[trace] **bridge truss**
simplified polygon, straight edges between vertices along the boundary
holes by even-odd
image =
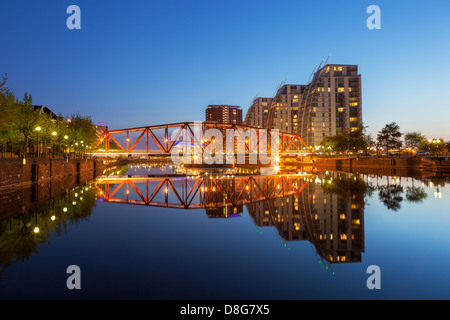
[[[208,129],[218,130],[222,135],[225,149],[227,141],[226,136],[227,130],[234,130],[235,146],[237,146],[238,140],[245,141],[245,152],[249,153],[255,149],[260,151],[262,146],[266,150],[271,150],[271,146],[272,136],[276,133],[278,136],[277,147],[279,154],[288,153],[298,153],[313,154],[313,152],[306,144],[303,140],[300,135],[276,131],[272,129],[261,129],[244,125],[224,124],[201,122],[184,122],[178,123],[111,130],[106,131],[99,137],[95,153],[100,154],[165,155],[170,155],[175,147],[180,146],[180,143],[188,144],[198,152],[202,153],[211,143],[218,143],[214,139],[210,140],[206,139]],[[249,135],[250,130],[253,134]]]

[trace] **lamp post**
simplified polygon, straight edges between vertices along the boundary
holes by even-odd
[[[54,147],[55,143],[54,138],[52,138],[52,148],[53,158],[55,158],[55,151]],[[53,137],[56,137],[57,133],[58,132],[53,131],[52,134]]]
[[[64,157],[66,157],[67,142],[68,136],[66,135],[64,135],[64,140],[65,140],[67,141],[63,144],[65,145],[64,152]]]
[[[39,143],[39,133],[41,129],[41,127],[39,126],[34,129],[37,131],[37,158],[41,157],[40,156]]]

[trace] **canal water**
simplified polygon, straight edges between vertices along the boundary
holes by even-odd
[[[113,171],[85,185],[74,187],[51,199],[22,207],[18,212],[3,209],[0,224],[0,299],[219,299],[275,300],[320,299],[450,299],[450,231],[450,195],[449,180],[426,177],[404,177],[348,174],[329,172],[312,173],[302,172],[286,175],[260,175],[247,171],[187,171],[170,166],[131,165]],[[1,200],[12,196],[14,202],[20,203],[30,190],[20,193],[3,193]],[[80,289],[68,289],[69,278],[80,285]],[[68,268],[75,265],[79,268],[76,280]]]

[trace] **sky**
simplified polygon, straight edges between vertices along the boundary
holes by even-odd
[[[0,74],[8,73],[8,87],[21,99],[25,92],[32,94],[34,104],[47,106],[56,113],[89,115],[94,122],[108,122],[111,129],[116,129],[169,123],[204,120],[206,106],[212,104],[229,104],[242,106],[244,117],[254,96],[272,97],[281,81],[289,84],[306,84],[313,69],[325,59],[331,64],[357,64],[362,78],[362,93],[363,123],[374,136],[386,123],[397,122],[402,132],[420,131],[429,138],[443,138],[450,141],[449,75],[450,71],[450,0],[409,1],[351,0],[310,1],[290,0],[158,0],[70,0],[2,0],[0,7],[0,27],[2,31],[0,50]],[[81,11],[81,29],[68,29],[66,21],[72,15],[66,12],[69,5],[78,5]],[[381,29],[368,29],[366,23],[371,15],[366,9],[371,5],[377,5],[381,11]]]

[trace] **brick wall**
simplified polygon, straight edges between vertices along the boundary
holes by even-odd
[[[83,180],[88,180],[93,179],[105,168],[101,161],[91,159],[87,160],[83,160],[71,159],[67,160],[61,159],[27,159],[25,165],[22,159],[0,159],[0,191],[5,189],[29,185],[33,183],[62,178],[71,175],[81,175]]]

